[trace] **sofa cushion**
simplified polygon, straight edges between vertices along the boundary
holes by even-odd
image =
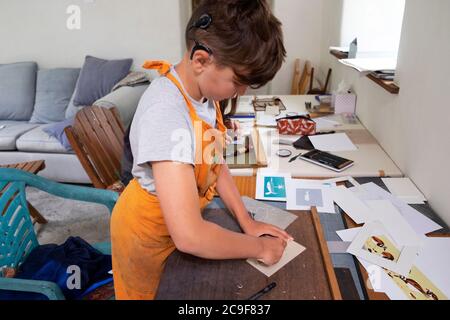
[[[132,59],[114,60],[105,60],[90,56],[86,56],[84,64],[82,68],[77,86],[74,102],[74,106],[88,106],[93,104],[97,100],[110,93],[113,87],[121,80],[126,77],[130,70],[133,61]]]
[[[78,79],[75,90],[70,100],[67,108],[65,114],[65,118],[67,119],[74,118],[77,112],[86,106],[75,106],[74,101],[76,93],[78,87],[79,79]]]
[[[32,115],[35,98],[36,84],[37,64],[34,62],[23,62],[17,63],[0,65],[0,120],[28,121]]]
[[[70,153],[65,148],[56,138],[51,136],[42,129],[52,125],[47,124],[39,126],[26,133],[17,139],[16,144],[18,150],[23,152],[60,153]]]
[[[32,123],[49,123],[61,121],[65,119],[65,113],[71,98],[74,92],[80,69],[64,68],[60,68],[56,69],[47,69],[39,70],[37,75],[36,96],[33,114],[30,121]]]
[[[74,122],[74,118],[70,118],[60,122],[54,123],[50,125],[43,127],[43,131],[50,135],[51,137],[55,137],[64,147],[67,151],[72,151],[72,147],[65,133],[65,128],[69,126],[72,126]]]
[[[20,136],[38,126],[34,124],[29,124],[28,122],[14,121],[0,121],[0,150],[4,151],[11,150],[16,150],[16,141]]]

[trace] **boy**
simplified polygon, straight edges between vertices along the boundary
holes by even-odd
[[[280,22],[275,18],[264,0],[206,0],[195,10],[186,30],[186,42],[188,50],[179,64],[173,67],[163,62],[147,61],[144,67],[158,70],[162,76],[154,81],[141,99],[131,127],[130,140],[134,160],[132,173],[134,177],[119,199],[112,215],[111,228],[114,283],[117,299],[154,299],[166,258],[176,249],[206,259],[238,259],[255,258],[268,265],[278,262],[290,237],[286,232],[274,226],[254,221],[247,212],[221,153],[225,130],[220,109],[216,102],[244,94],[248,86],[259,87],[272,80],[284,61],[285,55]],[[213,198],[216,191],[239,223],[245,234],[232,232],[202,219],[201,211]]]

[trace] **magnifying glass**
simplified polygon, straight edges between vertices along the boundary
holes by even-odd
[[[292,154],[292,152],[290,150],[286,149],[282,149],[278,150],[276,154],[278,154],[276,155],[282,158],[286,158],[291,156]]]

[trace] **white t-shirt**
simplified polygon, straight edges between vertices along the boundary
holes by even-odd
[[[158,161],[175,161],[194,165],[195,145],[194,130],[186,102],[179,90],[171,80],[165,77],[159,77],[153,81],[141,98],[132,122],[130,133],[130,143],[134,161],[132,171],[133,175],[144,189],[151,193],[156,194],[152,169],[150,163]],[[191,98],[183,86],[185,92],[196,110],[197,115],[212,126],[216,128],[216,111],[213,101],[200,102]],[[181,83],[180,79],[173,66],[171,72]]]

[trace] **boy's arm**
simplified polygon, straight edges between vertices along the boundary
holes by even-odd
[[[219,175],[216,188],[219,195],[226,206],[237,220],[245,233],[251,235],[256,236],[269,235],[281,238],[285,241],[292,240],[292,237],[284,231],[275,226],[255,221],[250,217],[246,208],[242,200],[239,192],[229,170],[228,165],[224,164]]]
[[[257,238],[227,230],[217,225],[204,220],[201,216],[195,179],[194,171],[191,165],[172,162],[154,162],[152,164],[157,194],[168,230],[177,248],[181,251],[200,257],[208,259],[240,259],[253,258],[258,259],[269,265],[277,262],[281,257],[285,244],[281,239]]]

